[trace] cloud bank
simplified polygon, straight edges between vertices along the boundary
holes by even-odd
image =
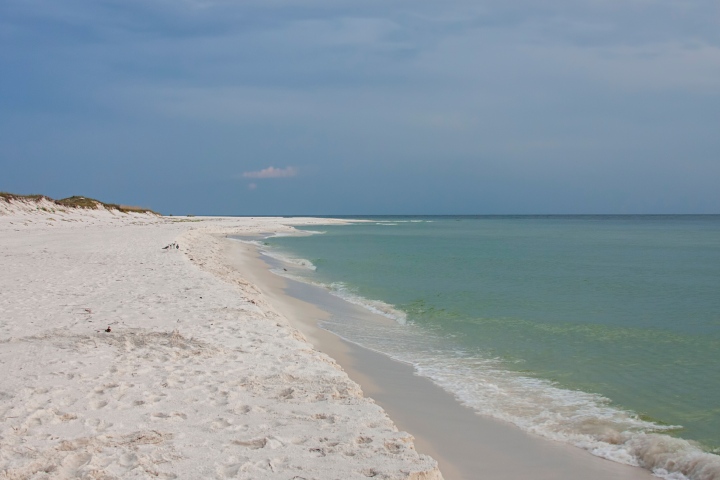
[[[0,2],[0,190],[64,197],[81,193],[116,203],[144,204],[167,213],[245,214],[540,213],[719,213],[720,141],[720,37],[716,0],[547,0],[411,2],[303,0],[229,1],[4,0]],[[238,164],[238,156],[263,162]],[[289,160],[302,168],[284,167]]]

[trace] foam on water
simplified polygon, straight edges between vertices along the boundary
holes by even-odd
[[[597,456],[620,463],[646,468],[658,476],[670,480],[710,480],[720,478],[720,457],[706,452],[690,442],[664,434],[681,427],[661,425],[639,418],[635,413],[612,406],[610,400],[600,395],[561,388],[552,382],[523,375],[505,368],[500,359],[475,355],[452,347],[448,339],[437,336],[412,324],[387,326],[348,323],[343,318],[323,323],[322,327],[352,342],[414,366],[418,374],[427,377],[478,413],[511,423],[528,432],[582,448]]]
[[[296,230],[289,232],[277,232],[270,235],[264,238],[271,238],[292,237],[305,236],[314,235],[325,234],[325,231],[301,230]]]
[[[263,247],[263,245],[261,241],[255,240],[242,239],[238,238],[234,238],[232,239],[243,243],[253,245],[257,247]]]
[[[404,312],[387,303],[377,300],[370,300],[354,293],[342,282],[336,282],[331,284],[320,284],[318,285],[326,289],[332,294],[350,303],[363,307],[372,312],[394,320],[399,324],[404,325],[407,321],[407,314]]]
[[[362,307],[373,313],[378,314],[393,320],[402,325],[407,322],[407,314],[391,305],[381,301],[367,299],[350,291],[344,283],[340,282],[336,282],[329,284],[314,281],[304,276],[293,273],[287,270],[282,270],[274,268],[270,271],[277,275],[293,280],[313,285],[325,289],[329,293],[348,302]]]
[[[431,220],[395,220],[389,221],[378,221],[372,224],[375,225],[382,226],[389,225],[396,225],[408,223],[433,223],[433,221]],[[304,230],[302,231],[306,231],[308,230]]]
[[[258,247],[261,254],[279,261],[296,267],[300,267],[305,269],[315,271],[316,267],[311,261],[283,254],[275,250],[268,249],[266,245],[262,241],[255,240],[236,238],[233,239],[242,243],[249,244]],[[275,234],[272,236],[291,236],[283,233],[281,234]]]
[[[298,258],[295,258],[281,254],[280,253],[266,250],[261,250],[262,254],[280,261],[297,267],[301,267],[310,270],[316,270],[316,267],[310,260]]]
[[[314,285],[323,288],[333,295],[353,304],[363,307],[372,312],[393,320],[400,324],[405,324],[407,320],[406,313],[387,303],[377,300],[371,300],[356,294],[345,284],[341,282],[335,282],[328,284],[315,281],[303,275],[300,271],[296,271],[291,267],[300,267],[306,270],[316,271],[316,267],[310,260],[298,258],[286,253],[281,253],[275,249],[270,248],[262,242],[255,240],[235,239],[245,243],[252,244],[259,248],[261,254],[279,261],[287,265],[291,270],[272,269],[272,273],[294,280]],[[321,231],[302,230],[298,235],[308,234],[312,235],[326,233]],[[276,234],[272,236],[294,236],[284,233],[280,235]]]

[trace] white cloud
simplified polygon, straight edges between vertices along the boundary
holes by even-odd
[[[244,172],[242,177],[249,178],[257,178],[261,179],[268,178],[281,178],[292,177],[297,175],[297,170],[295,167],[277,168],[271,166],[260,171]]]

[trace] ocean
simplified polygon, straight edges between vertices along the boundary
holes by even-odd
[[[428,377],[479,413],[512,423],[529,432],[581,447],[601,457],[647,468],[666,479],[720,479],[720,224],[720,216],[436,216],[430,217],[367,217],[365,223],[325,227],[302,236],[270,237],[260,242],[262,252],[286,263],[281,275],[322,286],[334,294],[394,320],[377,324],[335,317],[320,326],[348,340],[413,365],[418,374]]]

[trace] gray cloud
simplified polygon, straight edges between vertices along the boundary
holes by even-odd
[[[82,188],[115,189],[121,203],[167,202],[169,209],[184,202],[207,202],[207,211],[226,205],[253,205],[256,209],[293,198],[294,207],[318,208],[329,201],[343,211],[440,205],[447,209],[555,209],[567,202],[580,210],[660,209],[720,210],[720,199],[705,179],[716,175],[719,146],[714,126],[720,123],[720,32],[715,1],[561,0],[486,2],[455,0],[439,3],[365,1],[348,4],[327,0],[169,1],[8,0],[0,4],[0,153],[6,191],[32,185],[37,171],[46,171],[50,187],[54,176]],[[246,203],[232,181],[237,171],[260,172],[269,165],[303,165],[303,174],[290,182],[266,182],[252,194],[255,203]],[[133,180],[115,182],[127,164],[141,167],[157,196],[134,200]],[[202,199],[172,198],[180,184],[205,193]],[[383,195],[364,195],[383,182]],[[283,191],[273,191],[273,183],[284,183]]]

